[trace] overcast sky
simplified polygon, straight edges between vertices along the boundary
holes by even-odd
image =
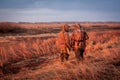
[[[1,21],[19,22],[42,22],[65,21],[120,21],[120,0],[0,0],[0,21],[3,22]]]

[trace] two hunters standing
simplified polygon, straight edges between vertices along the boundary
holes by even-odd
[[[69,29],[70,26],[66,24],[65,23],[62,27],[62,31],[58,34],[57,43],[60,50],[60,56],[61,62],[64,62],[66,60],[67,61],[69,57],[69,50],[72,49],[73,49],[73,50],[75,54],[75,58],[76,56],[77,61],[83,60],[84,58],[83,54],[85,50],[86,46],[86,40],[89,39],[89,38],[84,28],[80,26],[82,25],[78,24],[73,25],[74,29],[74,30],[71,35],[70,37],[68,33]]]

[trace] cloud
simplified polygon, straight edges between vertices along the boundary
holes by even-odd
[[[30,8],[32,9],[0,9],[0,21],[11,21],[18,22],[20,21],[24,22],[22,21],[27,22],[44,22],[59,21],[120,21],[119,13],[113,12],[110,13],[106,12],[95,11],[87,10],[65,10],[67,11],[53,9],[45,8],[35,8],[37,9],[33,8],[34,9]]]

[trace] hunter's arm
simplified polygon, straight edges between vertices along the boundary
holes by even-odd
[[[89,38],[88,34],[85,32],[85,40],[88,40]]]

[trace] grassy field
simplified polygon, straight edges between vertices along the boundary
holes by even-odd
[[[84,62],[77,63],[73,51],[71,51],[69,61],[64,63],[61,63],[59,59],[59,51],[56,44],[57,33],[60,31],[60,26],[64,23],[33,23],[35,24],[29,23],[0,23],[0,36],[1,34],[0,41],[0,79],[3,80],[119,80],[120,78],[120,27],[120,23],[114,23],[110,22],[112,23],[81,23],[86,29],[90,38],[87,42],[87,44],[85,58]],[[71,25],[75,23],[67,23]],[[71,31],[73,30],[71,27]]]

